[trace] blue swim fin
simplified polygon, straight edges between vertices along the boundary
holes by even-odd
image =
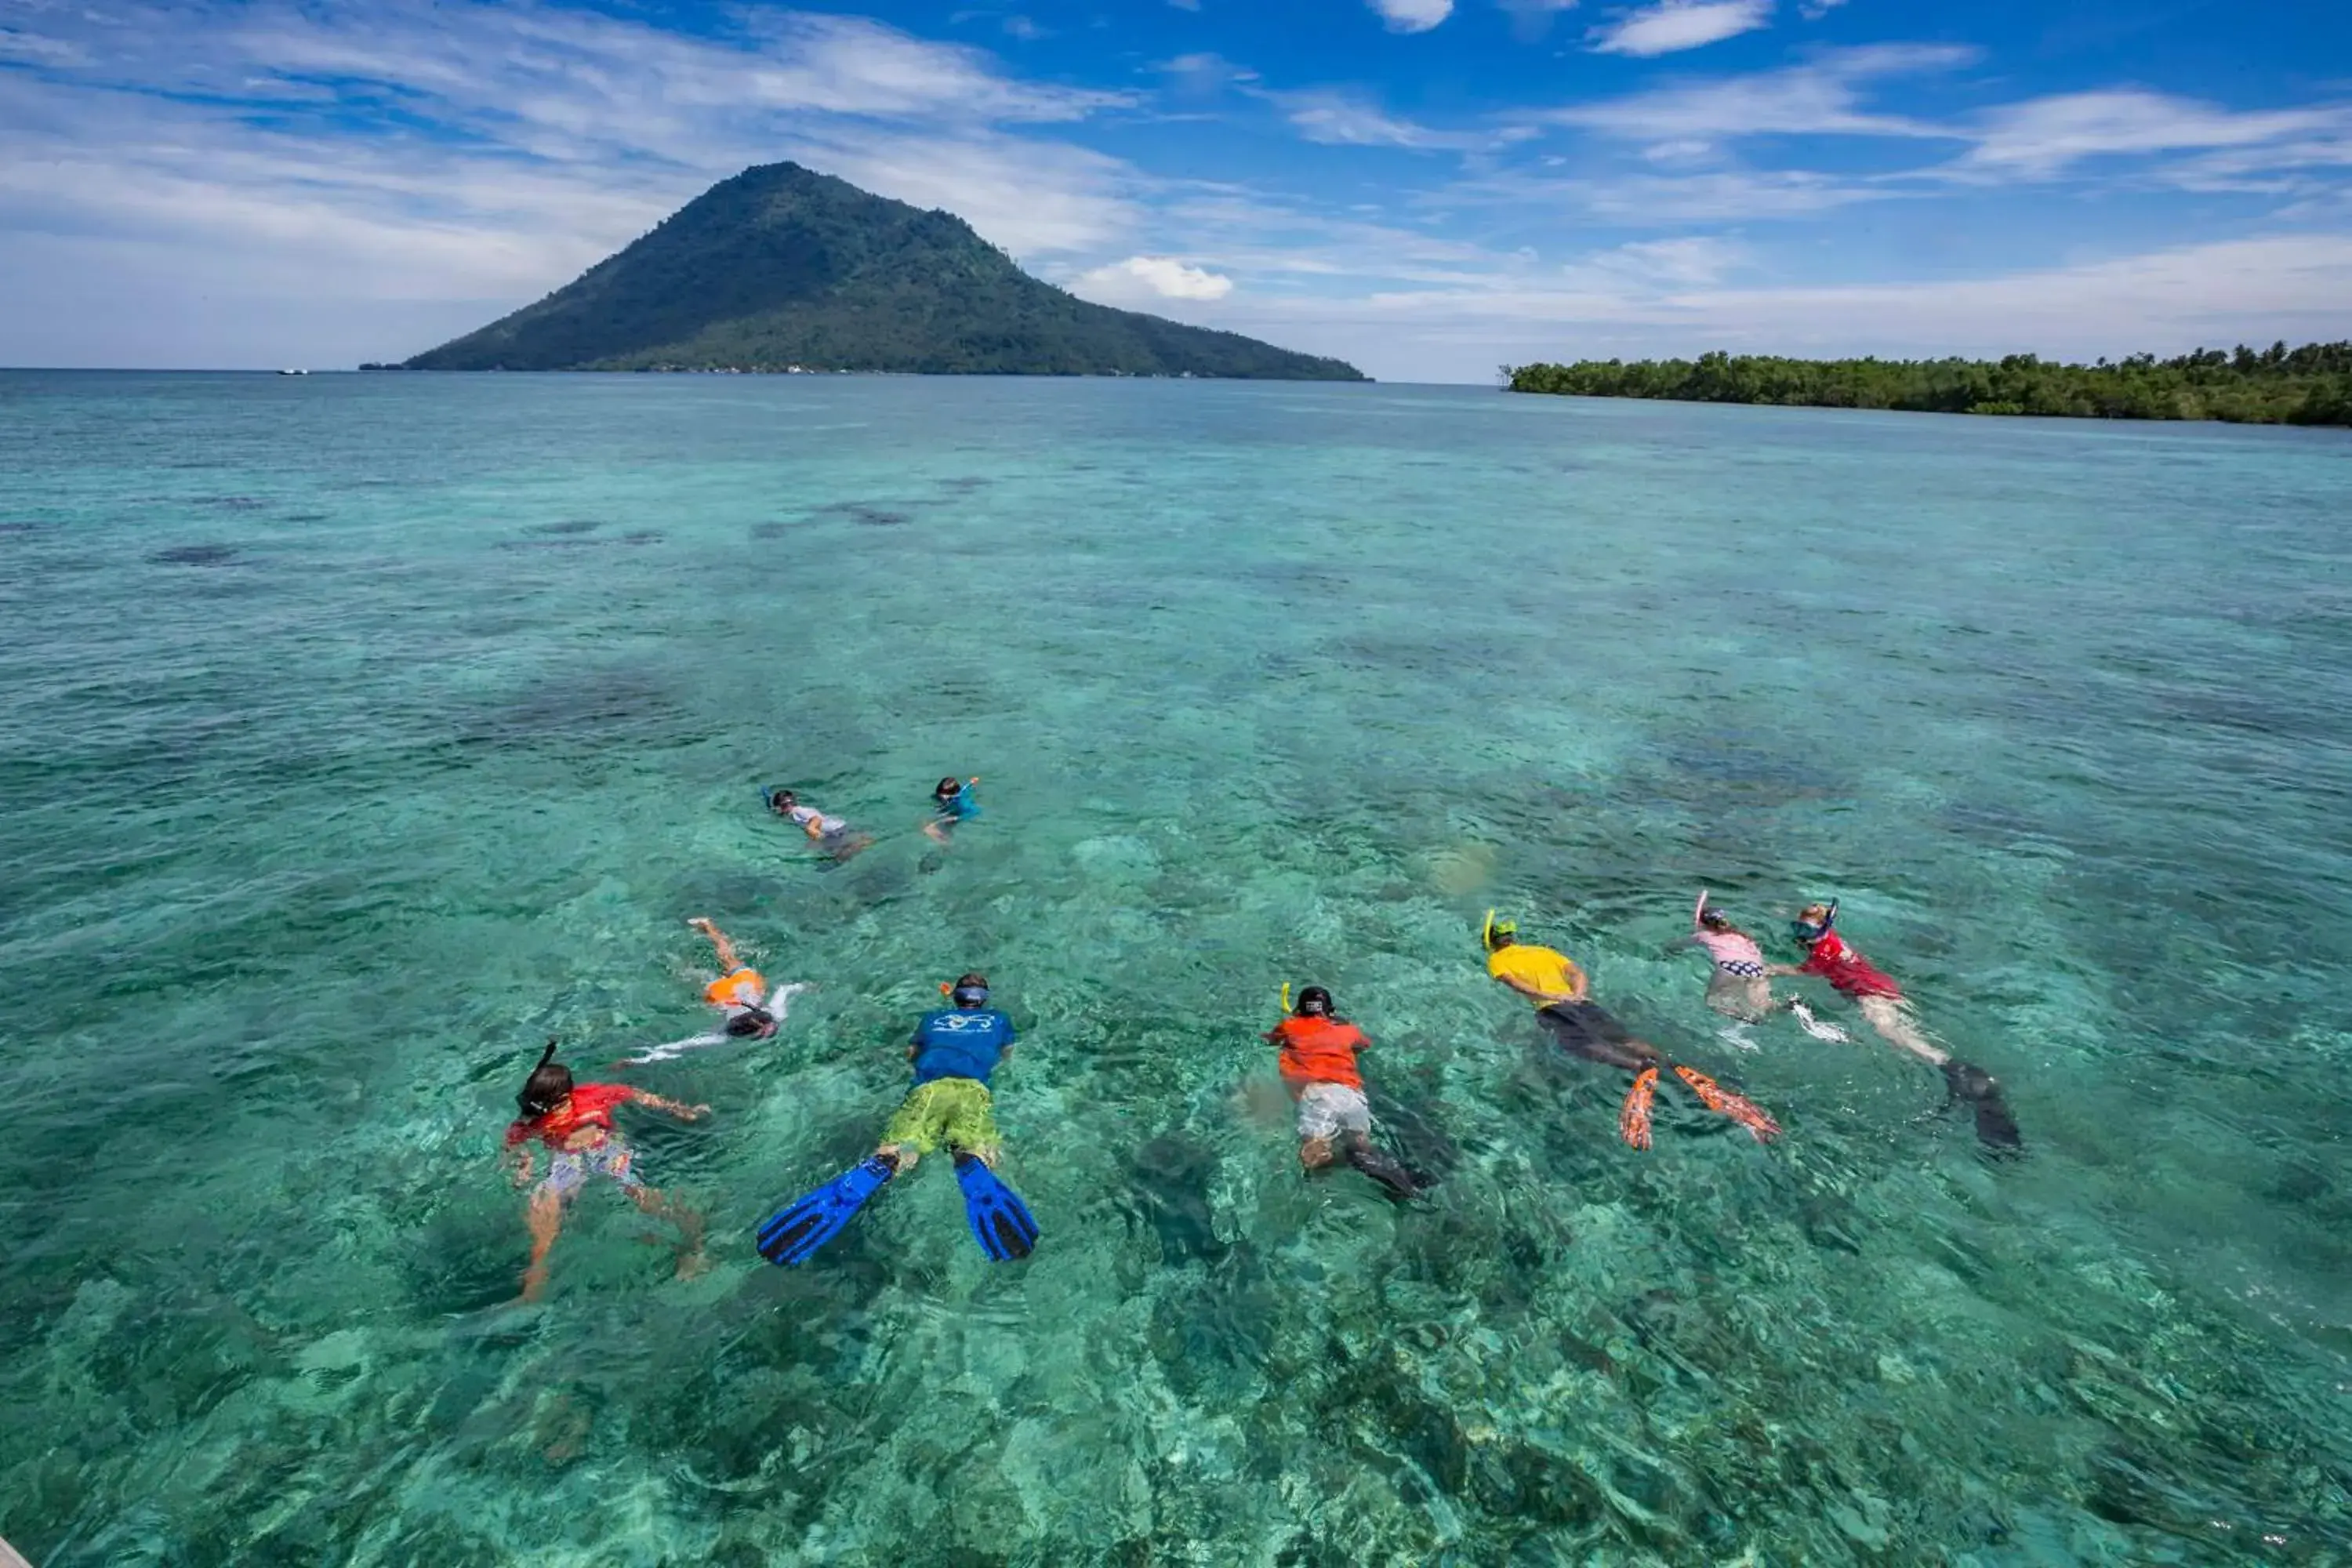
[[[848,1224],[868,1199],[896,1173],[893,1165],[874,1155],[769,1217],[757,1231],[757,1250],[772,1263],[789,1267],[804,1261]]]
[[[985,1163],[967,1152],[954,1155],[958,1179],[965,1197],[968,1221],[977,1242],[992,1260],[1002,1262],[1029,1257],[1040,1234],[1036,1223],[1018,1195],[1002,1183]]]

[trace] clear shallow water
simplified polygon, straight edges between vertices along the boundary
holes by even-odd
[[[153,377],[20,374],[0,383],[0,1533],[45,1563],[2334,1563],[2352,1558],[2352,1054],[2344,996],[2352,805],[2352,446],[2334,436],[1509,399],[1465,390],[887,380]],[[709,1213],[713,1268],[687,1283],[609,1191],[577,1205],[542,1308],[508,1310],[526,1245],[497,1140],[541,1037],[561,1031],[583,1069],[701,1027],[693,913],[717,917],[776,979],[814,979],[778,1038],[635,1069],[633,1082],[717,1107],[695,1127],[633,1122],[648,1175]],[[813,1268],[761,1266],[749,1227],[866,1149],[903,1085],[898,1041],[939,980],[977,964],[1025,1029],[998,1107],[1045,1244],[1025,1268],[987,1267],[938,1164],[891,1191]],[[1906,982],[1938,1036],[2007,1079],[2032,1158],[1987,1167],[1932,1079],[1878,1047],[1829,1047],[1780,1024],[1733,1052],[1673,942],[1702,882],[1769,932],[1801,895],[1840,893],[1850,936]],[[1591,963],[1601,1000],[1772,1109],[1789,1131],[1772,1150],[1678,1108],[1646,1156],[1614,1142],[1615,1083],[1559,1059],[1479,966],[1474,931],[1496,903]],[[1442,1188],[1400,1214],[1353,1176],[1302,1184],[1261,1043],[1282,981],[1323,980],[1379,1043],[1367,1072]],[[777,780],[882,836],[846,868],[812,863],[756,807]],[[989,814],[941,856],[916,831],[929,783],[980,773]]]

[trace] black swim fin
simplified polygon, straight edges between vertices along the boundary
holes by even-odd
[[[1344,1155],[1349,1164],[1380,1184],[1393,1201],[1402,1203],[1418,1195],[1425,1184],[1396,1157],[1367,1140],[1349,1144]]]
[[[1955,1059],[1944,1063],[1950,1102],[1965,1102],[1972,1109],[1978,1140],[1989,1153],[2007,1157],[2023,1153],[2021,1133],[2002,1096],[1999,1080],[1976,1066]]]

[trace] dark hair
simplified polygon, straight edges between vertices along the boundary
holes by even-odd
[[[772,793],[770,799],[771,810],[779,810],[797,803],[796,793],[791,790],[779,788]]]
[[[1715,908],[1709,907],[1699,915],[1699,923],[1711,929],[1737,930],[1729,917]]]
[[[957,778],[950,776],[942,778],[935,788],[934,793],[935,796],[945,796],[960,794],[963,787],[962,783]]]
[[[1318,985],[1308,985],[1298,991],[1295,1011],[1298,1016],[1307,1016],[1309,1000],[1319,1000],[1322,1005],[1321,1013],[1325,1017],[1336,1017],[1336,1007],[1330,993],[1325,987]]]
[[[551,1037],[518,1098],[519,1108],[526,1116],[534,1118],[544,1116],[572,1091],[573,1079],[568,1068],[552,1060],[558,1043],[557,1037]]]
[[[757,1035],[774,1025],[774,1016],[761,1007],[751,1006],[730,1016],[724,1025],[725,1033],[730,1037],[741,1037]]]

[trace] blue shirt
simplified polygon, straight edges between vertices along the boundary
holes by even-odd
[[[970,786],[952,796],[945,797],[934,796],[935,807],[940,816],[951,822],[971,818],[980,815],[981,806],[973,797],[973,789]]]
[[[1007,1016],[995,1010],[955,1008],[928,1014],[916,1031],[913,1083],[918,1086],[944,1078],[971,1079],[985,1085],[1005,1049],[1014,1042],[1016,1033]]]

